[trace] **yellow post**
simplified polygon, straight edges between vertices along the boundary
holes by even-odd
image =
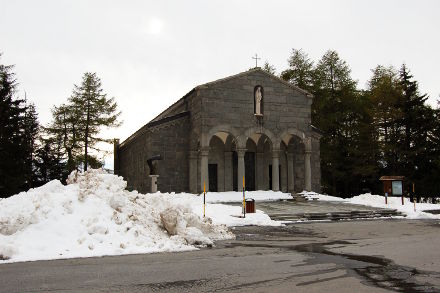
[[[245,197],[245,179],[243,175],[243,214],[245,218],[246,212]]]
[[[206,202],[205,199],[206,193],[205,180],[204,182],[204,195],[203,200],[204,198],[203,205],[203,217],[205,217],[205,206]]]

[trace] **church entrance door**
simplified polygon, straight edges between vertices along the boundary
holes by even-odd
[[[244,161],[245,159],[245,189],[248,191],[254,191],[255,189],[255,152],[247,152],[246,151]]]
[[[217,164],[208,164],[208,168],[209,184],[209,191],[214,192],[218,192],[218,183],[217,168]]]

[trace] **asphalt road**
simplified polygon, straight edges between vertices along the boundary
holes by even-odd
[[[381,220],[371,220],[287,225],[283,227],[243,227],[234,229],[238,239],[216,243],[216,247],[190,252],[75,259],[6,264],[0,265],[0,292],[147,292],[152,291],[181,292],[211,292],[215,291],[268,292],[440,292],[440,221]]]

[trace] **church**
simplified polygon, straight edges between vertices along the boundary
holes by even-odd
[[[256,67],[247,71],[221,79],[196,86],[168,108],[121,143],[115,139],[114,150],[114,172],[126,180],[129,188],[144,193],[151,192],[151,174],[157,175],[157,190],[164,192],[182,192],[199,193],[203,191],[204,185],[207,191],[217,192],[228,191],[243,191],[243,182],[246,190],[271,190],[295,193],[305,190],[319,192],[321,175],[320,168],[320,131],[311,125],[311,107],[313,95],[257,67]],[[155,156],[161,156],[153,165],[146,161]]]

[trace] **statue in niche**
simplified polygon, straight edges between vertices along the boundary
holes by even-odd
[[[255,89],[254,97],[255,101],[255,115],[263,115],[262,111],[263,95],[263,89],[261,86],[257,86]]]

